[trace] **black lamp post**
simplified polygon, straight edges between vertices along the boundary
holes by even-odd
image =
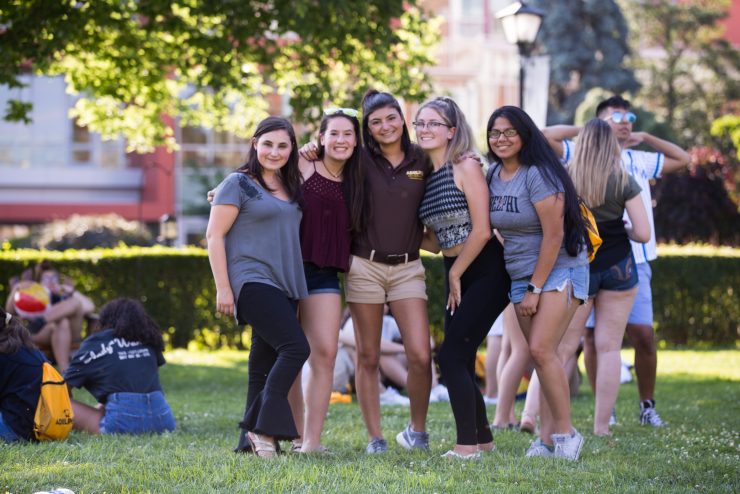
[[[177,221],[174,215],[165,214],[160,217],[159,224],[159,234],[158,241],[163,244],[169,246],[173,246],[178,236],[177,225]]]
[[[527,5],[523,1],[514,3],[497,12],[496,17],[501,20],[502,25],[506,39],[509,43],[517,45],[519,51],[520,59],[519,87],[520,91],[520,108],[524,109],[524,92],[525,70],[525,62],[531,53],[544,16],[545,12],[541,10]]]

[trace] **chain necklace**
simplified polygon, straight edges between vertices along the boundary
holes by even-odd
[[[338,178],[341,177],[345,165],[342,165],[339,169],[339,170],[336,174],[331,171],[327,166],[323,160],[321,160],[321,162],[326,172],[336,179],[340,179]]]

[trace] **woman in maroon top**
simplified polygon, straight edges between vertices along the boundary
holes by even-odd
[[[363,108],[362,196],[356,204],[360,206],[358,218],[365,218],[361,228],[352,230],[351,265],[345,278],[345,294],[353,320],[357,352],[356,384],[358,399],[369,437],[366,453],[372,454],[385,453],[388,447],[381,430],[378,374],[379,370],[380,342],[384,304],[388,303],[399,325],[409,365],[407,387],[410,400],[411,422],[395,438],[404,449],[429,449],[426,422],[431,386],[431,355],[424,268],[418,256],[424,229],[418,217],[418,209],[425,190],[425,180],[431,170],[431,164],[419,147],[412,143],[399,102],[389,93],[370,89],[363,98]],[[313,146],[310,142],[300,149],[301,156],[312,157]]]
[[[350,243],[351,232],[359,229],[359,214],[351,214],[351,210],[359,211],[362,191],[359,163],[359,144],[360,126],[355,109],[332,108],[324,111],[319,131],[319,147],[316,160],[299,160],[299,167],[303,178],[304,212],[300,228],[300,239],[309,296],[299,302],[300,322],[309,342],[311,352],[308,362],[310,370],[305,391],[305,421],[300,452],[322,451],[321,434],[330,399],[342,309],[338,273],[347,271],[349,267]],[[302,408],[293,407],[300,428]],[[300,390],[300,383],[296,382],[293,392]]]

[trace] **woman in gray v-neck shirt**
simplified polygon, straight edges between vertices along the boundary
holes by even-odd
[[[297,145],[293,128],[285,118],[268,117],[257,126],[246,164],[227,177],[216,189],[207,231],[209,259],[217,288],[217,311],[237,318],[239,324],[251,324],[252,336],[249,363],[249,382],[246,409],[240,426],[242,430],[237,451],[253,450],[258,456],[269,458],[276,456],[276,441],[280,439],[291,440],[299,437],[287,398],[288,392],[309,354],[309,345],[296,316],[297,301],[307,295],[299,238],[299,227],[302,215]]]

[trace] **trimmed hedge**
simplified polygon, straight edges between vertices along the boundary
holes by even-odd
[[[215,316],[215,290],[205,250],[193,247],[178,249],[157,246],[152,248],[130,247],[61,252],[28,250],[0,250],[0,296],[7,297],[9,279],[44,258],[53,261],[60,271],[76,279],[76,288],[91,297],[98,306],[115,297],[124,296],[138,298],[165,331],[170,346],[185,347],[192,342],[207,347],[232,346],[241,347],[248,346],[243,329],[230,320]],[[674,345],[735,345],[740,335],[740,299],[736,293],[740,288],[740,249],[684,246],[659,248],[660,257],[652,263],[655,316],[659,339]],[[444,295],[442,258],[438,256],[422,256],[427,272],[430,323],[436,340],[442,338]]]

